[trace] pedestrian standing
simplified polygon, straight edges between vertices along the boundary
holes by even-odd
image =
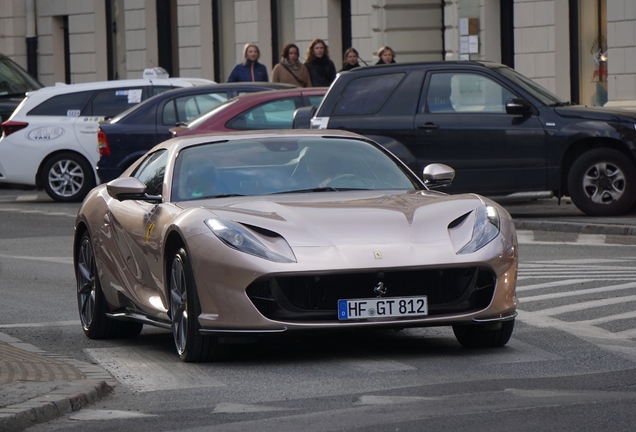
[[[328,53],[328,47],[322,39],[314,39],[310,44],[307,50],[305,66],[307,67],[311,78],[312,85],[315,87],[328,87],[335,80],[336,74],[336,69],[334,63],[330,59]]]
[[[266,67],[257,61],[260,57],[260,51],[257,45],[251,43],[247,43],[244,48],[244,61],[235,66],[230,75],[227,82],[268,82],[268,76]]]
[[[343,67],[340,72],[350,70],[356,68],[361,66],[358,61],[359,57],[357,50],[351,47],[345,51],[344,56],[344,62]]]
[[[301,87],[312,87],[312,85],[309,73],[305,65],[299,62],[299,48],[294,44],[288,44],[283,48],[282,57],[280,63],[275,66],[272,73],[272,82],[276,82],[292,84]]]
[[[396,63],[395,58],[395,53],[391,48],[387,46],[382,46],[378,51],[378,55],[379,59],[376,65],[389,64]]]

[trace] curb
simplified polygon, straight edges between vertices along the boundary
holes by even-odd
[[[104,381],[90,380],[79,380],[62,386],[46,395],[40,396],[21,403],[16,404],[0,409],[0,430],[8,432],[20,431],[36,424],[53,420],[70,412],[79,410],[83,407],[95,402],[111,392],[113,388]]]
[[[77,411],[109,394],[117,383],[115,379],[105,370],[98,365],[85,362],[42,350],[21,340],[0,332],[0,343],[12,347],[13,352],[19,351],[25,359],[32,359],[43,358],[67,365],[78,370],[84,377],[83,379],[44,381],[52,383],[55,387],[51,390],[47,389],[41,394],[31,398],[25,398],[18,402],[0,408],[0,431],[6,432],[20,431],[29,427],[58,418],[70,412]]]
[[[636,226],[630,225],[613,225],[589,223],[576,223],[568,222],[546,221],[545,220],[539,221],[517,220],[513,219],[514,224],[517,230],[525,230],[574,233],[587,234],[599,234],[623,236],[636,236]]]

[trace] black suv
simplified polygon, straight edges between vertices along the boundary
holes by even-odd
[[[429,63],[398,64],[357,68],[338,76],[311,121],[311,128],[343,129],[364,135],[377,141],[403,160],[410,168],[419,173],[430,163],[444,163],[456,169],[456,176],[450,192],[473,192],[496,197],[533,198],[569,195],[575,205],[588,215],[619,215],[630,209],[636,201],[636,114],[599,108],[576,106],[562,100],[507,66],[486,62],[433,62]],[[306,113],[298,113],[296,127],[301,127],[303,114],[307,117]]]
[[[0,121],[8,119],[17,106],[24,98],[26,92],[41,88],[43,85],[33,78],[23,69],[9,58],[0,53]]]

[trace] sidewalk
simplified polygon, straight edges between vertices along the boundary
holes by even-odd
[[[110,392],[115,381],[108,372],[98,366],[46,352],[3,333],[0,333],[0,431],[6,432],[19,431],[39,423],[49,421],[72,411],[76,411],[96,401]]]
[[[594,217],[586,215],[576,208],[569,198],[562,198],[560,206],[557,198],[530,201],[508,202],[500,202],[512,216],[517,230],[542,231],[588,234],[600,234],[610,236],[633,236],[633,244],[636,244],[636,209],[631,210],[628,214],[612,217]]]
[[[109,393],[117,383],[108,372],[98,366],[46,352],[0,332],[0,431],[18,431],[38,423],[51,420],[95,402]],[[596,234],[621,237],[622,243],[636,245],[636,209],[625,216],[604,218],[586,216],[581,212],[567,199],[563,199],[560,206],[556,198],[532,201],[502,202],[502,204],[512,215],[518,231],[547,231],[586,234]]]

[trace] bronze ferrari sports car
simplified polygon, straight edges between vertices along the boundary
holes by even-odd
[[[450,184],[455,172],[446,165],[434,164],[425,167],[422,181],[394,156],[376,142],[352,133],[322,129],[212,134],[171,139],[156,146],[118,178],[91,191],[80,208],[75,225],[74,255],[79,313],[84,332],[89,338],[137,337],[145,323],[172,330],[178,355],[188,362],[221,359],[227,352],[227,339],[273,333],[364,328],[400,328],[450,325],[460,344],[467,347],[496,347],[506,345],[513,331],[517,302],[515,291],[519,251],[511,215],[494,202],[474,194],[448,195],[430,189]]]

